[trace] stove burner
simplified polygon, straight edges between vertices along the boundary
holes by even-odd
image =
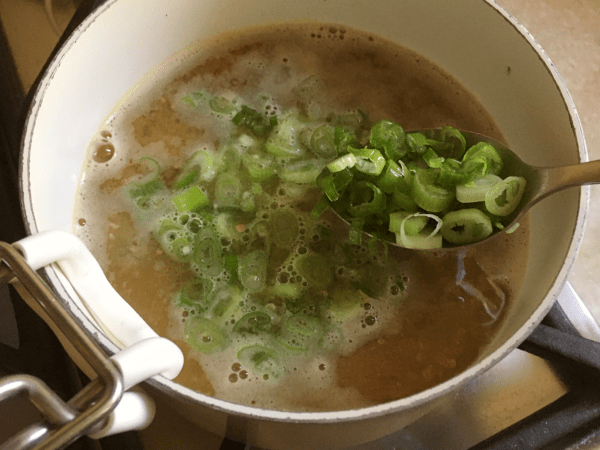
[[[568,386],[569,392],[541,410],[473,447],[469,450],[497,450],[510,448],[547,449],[550,445],[557,449],[563,449],[596,438],[600,433],[600,392],[598,388],[600,381],[600,343],[582,338],[568,318],[559,303],[555,304],[544,320],[519,348],[543,358],[551,364],[563,382]]]

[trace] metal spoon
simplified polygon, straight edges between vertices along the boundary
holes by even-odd
[[[503,230],[508,230],[534,205],[547,196],[567,188],[589,184],[600,183],[600,160],[566,166],[554,167],[536,167],[525,163],[511,150],[504,145],[492,138],[478,133],[464,131],[460,130],[467,142],[467,149],[479,142],[485,142],[493,145],[500,155],[504,163],[503,174],[522,177],[526,179],[526,187],[518,207],[512,213],[505,217],[507,224]],[[459,246],[455,245],[434,250],[460,250],[486,241],[502,232],[491,233],[486,239],[473,243]],[[429,133],[436,134],[440,129],[431,129],[427,130],[414,130],[425,134]],[[348,222],[342,217],[335,213],[345,224],[349,227]],[[389,243],[400,247],[394,242]],[[365,232],[366,236],[371,236]]]

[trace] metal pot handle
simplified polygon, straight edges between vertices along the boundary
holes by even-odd
[[[110,285],[97,262],[81,241],[68,232],[49,231],[28,237],[12,245],[0,241],[0,283],[12,283],[23,298],[36,302],[30,305],[39,311],[53,328],[61,332],[97,375],[86,387],[68,402],[63,402],[43,381],[28,375],[13,375],[0,379],[0,401],[22,394],[32,402],[43,416],[43,421],[26,428],[0,446],[0,450],[33,449],[62,449],[82,435],[98,438],[129,430],[144,428],[153,420],[155,408],[153,401],[139,389],[134,392],[124,392],[140,382],[158,374],[174,379],[183,366],[183,355],[174,343],[157,335]],[[109,357],[81,327],[35,270],[55,262],[81,298],[87,310],[96,322],[122,343],[123,350]]]

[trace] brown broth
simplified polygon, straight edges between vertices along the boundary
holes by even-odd
[[[199,148],[219,148],[218,130],[180,105],[180,97],[197,89],[237,94],[250,100],[267,91],[283,110],[297,105],[297,98],[290,94],[290,88],[309,75],[316,75],[321,82],[319,98],[336,110],[362,109],[374,122],[384,118],[394,120],[408,130],[449,125],[477,132],[502,140],[502,135],[481,104],[454,79],[421,56],[389,42],[355,30],[312,23],[266,27],[230,35],[199,45],[197,49],[146,80],[144,84],[125,98],[92,140],[75,211],[74,228],[99,260],[114,287],[158,333],[177,341],[187,357],[182,374],[175,380],[201,392],[238,403],[285,410],[315,411],[355,408],[405,397],[447,380],[473,364],[492,339],[521,284],[527,257],[528,229],[526,221],[511,237],[499,236],[463,257],[467,280],[495,302],[497,296],[489,279],[507,295],[501,316],[492,324],[481,303],[456,284],[457,254],[416,253],[399,249],[393,251],[388,262],[407,278],[403,301],[394,312],[370,307],[371,300],[365,301],[365,311],[358,319],[369,333],[361,334],[333,359],[306,358],[286,374],[285,382],[260,383],[230,360],[218,361],[193,351],[182,339],[183,315],[170,301],[179,284],[190,275],[188,269],[166,257],[143,224],[136,223],[134,211],[124,195],[124,186],[144,174],[144,166],[136,161],[142,156],[157,157],[167,169],[162,175],[168,185],[190,153]],[[108,160],[94,161],[93,152],[100,142],[109,141],[116,151]]]

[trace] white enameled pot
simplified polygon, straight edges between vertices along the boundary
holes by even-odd
[[[475,94],[495,119],[511,148],[533,165],[563,165],[588,160],[579,119],[570,96],[550,60],[528,32],[492,0],[372,0],[295,0],[109,0],[83,22],[55,57],[37,88],[24,130],[21,165],[22,206],[30,234],[46,230],[71,230],[73,203],[85,150],[92,135],[116,104],[143,76],[195,41],[227,31],[272,22],[309,19],[366,30],[409,47],[441,66]],[[315,448],[334,449],[372,440],[405,426],[430,410],[436,403],[495,364],[526,338],[549,310],[563,286],[581,240],[588,199],[588,188],[574,188],[552,196],[531,210],[531,247],[524,285],[495,342],[474,366],[447,382],[413,396],[385,404],[357,410],[322,413],[293,413],[265,410],[236,405],[197,393],[159,375],[146,384],[148,392],[164,398],[188,419],[213,432],[260,447],[288,449]],[[71,288],[54,268],[46,268],[46,275],[81,324],[110,353],[119,349],[79,305]]]

